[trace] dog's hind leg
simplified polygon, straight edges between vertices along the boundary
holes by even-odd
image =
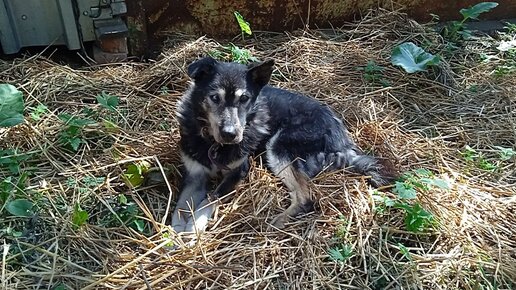
[[[273,220],[272,225],[278,228],[283,228],[285,223],[290,217],[294,217],[299,214],[309,212],[313,210],[313,202],[310,193],[308,184],[309,180],[308,176],[304,173],[295,168],[292,164],[280,162],[272,169],[276,175],[280,178],[290,191],[291,203],[287,209]],[[283,168],[280,168],[282,163],[284,164]]]

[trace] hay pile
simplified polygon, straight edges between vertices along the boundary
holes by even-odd
[[[369,14],[361,22],[333,31],[307,31],[290,34],[261,34],[236,45],[247,46],[259,59],[274,58],[277,64],[271,83],[313,96],[329,104],[346,120],[352,134],[362,148],[392,161],[401,172],[419,168],[426,168],[450,184],[450,189],[433,188],[418,193],[417,201],[435,217],[435,226],[419,234],[406,230],[403,210],[394,208],[383,209],[362,178],[339,172],[318,177],[311,188],[318,199],[317,210],[290,224],[282,231],[268,229],[268,222],[288,205],[287,190],[265,168],[260,157],[254,160],[249,177],[232,195],[233,200],[219,207],[215,221],[194,247],[170,252],[168,246],[178,242],[166,223],[177,194],[179,160],[177,152],[178,130],[174,114],[175,104],[187,85],[185,66],[199,56],[221,46],[211,39],[173,35],[155,63],[130,63],[74,69],[39,56],[0,62],[0,81],[14,84],[24,92],[27,108],[47,105],[48,111],[37,121],[28,118],[25,124],[8,129],[0,129],[0,149],[15,148],[20,152],[31,152],[30,159],[22,163],[22,170],[31,171],[25,193],[36,203],[37,214],[30,218],[15,218],[2,212],[0,238],[3,249],[1,283],[3,289],[292,289],[495,289],[510,289],[516,279],[515,182],[515,159],[504,161],[495,172],[478,168],[460,154],[467,144],[495,163],[497,146],[514,148],[516,144],[515,108],[516,76],[494,77],[491,73],[497,62],[479,62],[479,53],[491,50],[477,42],[447,57],[436,71],[409,75],[389,63],[391,49],[400,42],[411,41],[427,47],[432,53],[445,55],[446,43],[430,29],[408,19],[402,14],[384,11]],[[127,165],[141,161],[170,170],[171,200],[167,189],[147,188],[130,189],[121,177]],[[76,152],[63,149],[58,140],[64,125],[57,114],[85,115],[88,111],[101,112],[95,116],[98,123],[87,126],[84,133],[87,142]],[[137,207],[137,219],[146,221],[143,233],[130,224],[122,225],[117,218],[127,207],[119,198],[122,193]],[[367,81],[362,69],[370,59],[384,68],[381,78],[390,85]],[[120,97],[117,113],[101,109],[95,98],[103,92]],[[329,250],[344,244],[351,249],[350,257],[343,262],[329,258]],[[77,229],[71,221],[76,204],[89,213],[88,222]],[[385,196],[395,198],[391,187],[381,189]],[[111,120],[117,127],[102,126],[102,120]],[[1,168],[2,180],[11,174],[6,168]],[[6,229],[20,231],[15,236]]]

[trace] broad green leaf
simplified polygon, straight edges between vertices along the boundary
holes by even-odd
[[[393,191],[398,194],[399,197],[403,199],[412,199],[416,198],[417,193],[413,186],[404,182],[395,182],[395,187]]]
[[[102,92],[101,95],[97,95],[96,98],[99,104],[103,107],[111,111],[116,111],[116,107],[118,106],[119,102],[119,98],[115,96],[110,95],[104,92]]]
[[[234,14],[236,18],[242,32],[242,33],[246,33],[247,35],[251,35],[252,33],[249,22],[245,21],[245,20],[241,14],[237,11],[235,11]]]
[[[400,66],[408,73],[412,73],[420,71],[425,71],[428,66],[433,66],[438,64],[440,60],[439,57],[426,52],[420,47],[411,42],[407,42],[401,44],[394,48],[392,52],[391,58],[391,62],[393,65]]]
[[[22,217],[26,217],[30,216],[34,214],[33,209],[34,204],[30,201],[26,199],[17,199],[11,201],[7,203],[6,207],[5,207],[8,212],[15,216]]]
[[[72,222],[75,227],[80,227],[88,221],[89,217],[89,215],[87,211],[81,209],[80,205],[78,204],[76,204],[74,208],[74,211],[72,215]]]
[[[24,103],[23,96],[22,92],[18,91],[13,85],[7,84],[0,84],[0,127],[10,127],[14,126],[23,122],[24,118],[23,114],[24,108]]]
[[[480,14],[487,12],[498,6],[498,3],[494,2],[481,2],[469,8],[465,8],[460,10],[460,13],[464,16],[464,20],[469,19],[477,19]]]

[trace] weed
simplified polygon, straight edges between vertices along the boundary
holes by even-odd
[[[497,151],[498,155],[498,160],[491,160],[494,158],[487,159],[483,154],[478,152],[467,144],[460,153],[464,160],[478,168],[483,170],[490,171],[496,171],[501,165],[501,163],[510,160],[516,153],[512,148],[506,148],[498,146],[494,147],[499,150]]]
[[[410,253],[410,252],[406,246],[401,243],[398,243],[397,245],[399,248],[400,252],[407,260],[412,261],[412,257]]]
[[[48,112],[48,108],[43,104],[37,104],[39,105],[35,108],[31,108],[30,116],[32,120],[37,121],[39,121],[44,114]]]
[[[164,86],[160,87],[159,91],[160,95],[168,95],[170,92],[168,87],[167,86]]]
[[[82,143],[86,143],[82,132],[85,126],[96,123],[93,120],[80,118],[69,114],[64,113],[57,116],[65,123],[64,127],[59,136],[59,141],[63,146],[68,147],[76,151]]]
[[[101,219],[100,224],[104,226],[111,227],[123,225],[127,226],[141,232],[145,231],[145,222],[138,217],[139,213],[139,208],[135,202],[127,198],[124,194],[120,194],[118,197],[116,202],[112,205],[114,212],[105,216]]]
[[[11,176],[6,178],[0,182],[0,212],[5,208],[11,215],[19,217],[26,217],[30,216],[34,214],[34,203],[26,198],[26,185],[28,180],[28,176],[25,172],[16,179]]]
[[[433,215],[422,207],[420,203],[411,201],[416,199],[418,191],[427,192],[432,189],[437,188],[445,190],[449,190],[449,185],[445,180],[435,177],[432,171],[425,169],[418,169],[413,171],[404,173],[400,179],[396,181],[393,191],[397,196],[394,198],[389,198],[383,193],[376,190],[372,192],[372,197],[376,204],[376,213],[383,214],[388,208],[395,208],[403,210],[405,214],[404,222],[407,230],[414,232],[422,232],[432,227],[435,223]]]
[[[88,221],[89,217],[89,215],[87,211],[81,209],[80,204],[78,203],[74,206],[74,210],[72,216],[72,223],[74,227],[76,229],[80,227]]]
[[[142,162],[144,161],[136,163],[129,164],[124,173],[122,176],[123,180],[131,187],[137,187],[143,184],[144,180],[144,176],[147,171],[149,170],[150,166],[151,165],[147,162]]]
[[[252,62],[258,61],[257,57],[252,56],[251,52],[247,49],[239,47],[231,43],[227,46],[222,47],[222,50],[212,50],[207,54],[216,59],[237,62],[242,64],[246,64]]]
[[[97,102],[104,108],[109,110],[110,111],[115,112],[116,108],[119,104],[119,98],[115,96],[110,95],[103,91],[101,94],[96,96]]]
[[[383,72],[384,68],[376,64],[377,63],[373,60],[369,60],[366,66],[357,69],[360,70],[364,72],[363,75],[365,80],[370,83],[378,83],[385,87],[390,86],[390,83],[386,80],[384,79]]]
[[[442,29],[441,33],[447,40],[451,42],[456,43],[462,40],[466,40],[470,38],[473,33],[469,30],[465,29],[465,25],[466,21],[473,19],[478,19],[478,16],[483,13],[488,12],[499,5],[495,2],[482,2],[470,7],[459,10],[463,17],[462,21],[452,21]]]
[[[500,151],[498,152],[500,160],[505,161],[507,161],[511,159],[515,156],[516,156],[516,151],[515,151],[511,148],[505,148],[500,146],[496,146],[494,147]]]
[[[344,262],[353,256],[353,246],[349,244],[340,244],[335,247],[331,248],[328,252],[329,256],[332,260],[340,262]]]
[[[0,150],[0,167],[4,167],[8,169],[11,173],[16,175],[20,174],[21,169],[21,165],[33,156],[29,153],[20,153],[18,149],[7,149],[3,150]]]
[[[516,23],[506,22],[504,27],[506,31],[508,34],[512,34],[516,35]]]
[[[414,232],[422,232],[431,227],[434,222],[433,215],[429,212],[422,208],[420,204],[416,203],[412,205],[404,203],[398,203],[395,207],[403,209],[405,212],[405,219],[404,219],[407,230]]]
[[[474,161],[475,159],[475,158],[479,157],[479,156],[475,149],[472,148],[468,145],[466,145],[464,149],[461,153],[462,157],[467,161]]]

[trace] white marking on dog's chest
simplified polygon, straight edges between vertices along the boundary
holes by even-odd
[[[212,166],[211,168],[208,168],[200,163],[196,161],[188,156],[183,152],[181,152],[181,158],[182,160],[186,170],[193,175],[198,175],[207,174],[210,176],[214,176],[216,173],[216,167]]]

